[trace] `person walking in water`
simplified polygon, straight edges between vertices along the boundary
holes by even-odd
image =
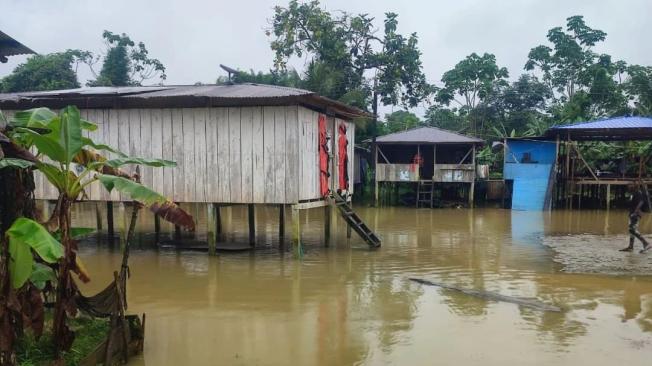
[[[646,193],[643,193],[641,188],[635,184],[631,184],[627,187],[631,195],[629,214],[629,232],[630,236],[629,241],[629,246],[620,250],[620,251],[627,252],[633,251],[635,239],[639,239],[643,243],[643,248],[639,253],[643,253],[651,248],[648,242],[640,233],[638,229],[639,223],[644,212],[649,212],[648,201]]]

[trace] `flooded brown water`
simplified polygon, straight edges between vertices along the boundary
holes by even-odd
[[[644,273],[619,275],[568,273],[586,268],[582,265],[568,266],[547,243],[581,240],[591,249],[591,238],[611,238],[605,244],[615,250],[626,244],[626,213],[616,211],[529,213],[497,209],[441,210],[402,208],[356,208],[363,218],[383,239],[383,248],[371,252],[356,235],[347,241],[345,227],[339,219],[334,221],[332,246],[323,248],[322,210],[316,209],[301,217],[306,255],[298,262],[290,252],[278,250],[277,208],[257,209],[259,250],[208,257],[204,252],[160,250],[148,248],[152,241],[153,218],[145,216],[140,219],[140,244],[130,258],[132,277],[128,282],[129,312],[147,312],[145,353],[129,365],[556,365],[652,365],[652,278]],[[82,244],[81,254],[94,279],[82,289],[90,295],[109,281],[120,260],[120,252],[91,239]],[[510,296],[529,297],[566,309],[561,313],[546,313],[507,303],[489,301],[408,281],[411,276]],[[235,207],[223,211],[225,227],[237,239],[246,241],[246,211]],[[95,212],[88,207],[79,209],[74,216],[80,225],[95,226]],[[652,255],[620,254],[623,261],[651,264]],[[652,217],[641,226],[643,233],[652,233]],[[205,227],[204,209],[195,209],[201,227]]]

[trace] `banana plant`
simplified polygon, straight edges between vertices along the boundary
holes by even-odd
[[[149,208],[152,212],[177,225],[194,231],[195,225],[192,217],[170,200],[137,182],[139,178],[126,173],[120,169],[123,165],[133,164],[157,167],[175,167],[175,163],[171,161],[127,156],[122,152],[83,136],[83,130],[92,131],[98,129],[96,125],[81,118],[79,110],[72,105],[64,108],[57,114],[46,108],[39,108],[17,113],[8,126],[9,137],[27,149],[35,148],[39,159],[32,163],[59,192],[58,201],[46,227],[51,231],[59,230],[64,255],[59,259],[57,290],[53,326],[53,338],[57,355],[70,348],[74,337],[73,332],[67,327],[66,317],[76,313],[75,295],[77,290],[70,272],[84,274],[83,266],[77,255],[72,237],[71,216],[71,205],[84,196],[84,191],[92,184],[99,182],[110,191],[115,190],[128,195],[134,200]],[[117,158],[107,158],[99,154],[98,151],[112,152]],[[84,280],[86,275],[79,277]]]

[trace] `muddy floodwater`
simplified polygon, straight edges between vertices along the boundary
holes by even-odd
[[[626,244],[627,213],[620,211],[599,211],[532,213],[496,209],[440,210],[401,208],[355,208],[382,239],[383,247],[372,252],[355,234],[347,240],[345,227],[339,219],[333,222],[332,244],[326,249],[323,244],[323,208],[302,213],[301,220],[305,246],[303,260],[296,260],[289,249],[278,249],[278,208],[257,208],[256,220],[258,247],[257,251],[221,253],[214,257],[195,251],[157,250],[154,246],[154,219],[148,214],[140,218],[138,243],[130,258],[132,276],[128,283],[129,312],[147,313],[145,352],[129,365],[563,365],[652,365],[652,252],[646,255],[614,252]],[[120,251],[109,247],[104,240],[90,237],[81,244],[81,255],[94,280],[81,288],[89,295],[103,287],[119,267]],[[509,303],[491,301],[409,281],[410,276],[467,288],[533,299],[565,309],[560,313],[538,311]],[[226,240],[247,242],[246,209],[235,207],[221,210]],[[74,213],[74,220],[81,226],[95,226],[95,206],[85,205]],[[187,207],[199,220],[199,228],[206,228],[205,207]],[[641,231],[652,238],[652,217],[642,221]],[[161,241],[172,239],[173,228],[164,224]],[[194,240],[202,241],[206,233],[199,230]]]

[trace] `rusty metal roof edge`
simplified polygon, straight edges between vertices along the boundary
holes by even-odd
[[[27,54],[37,54],[36,52],[19,41],[17,40],[5,33],[0,30],[0,38],[4,38],[2,37],[3,35],[5,39],[7,39],[11,40],[17,43],[19,51],[9,54],[4,54],[7,56],[11,56]]]

